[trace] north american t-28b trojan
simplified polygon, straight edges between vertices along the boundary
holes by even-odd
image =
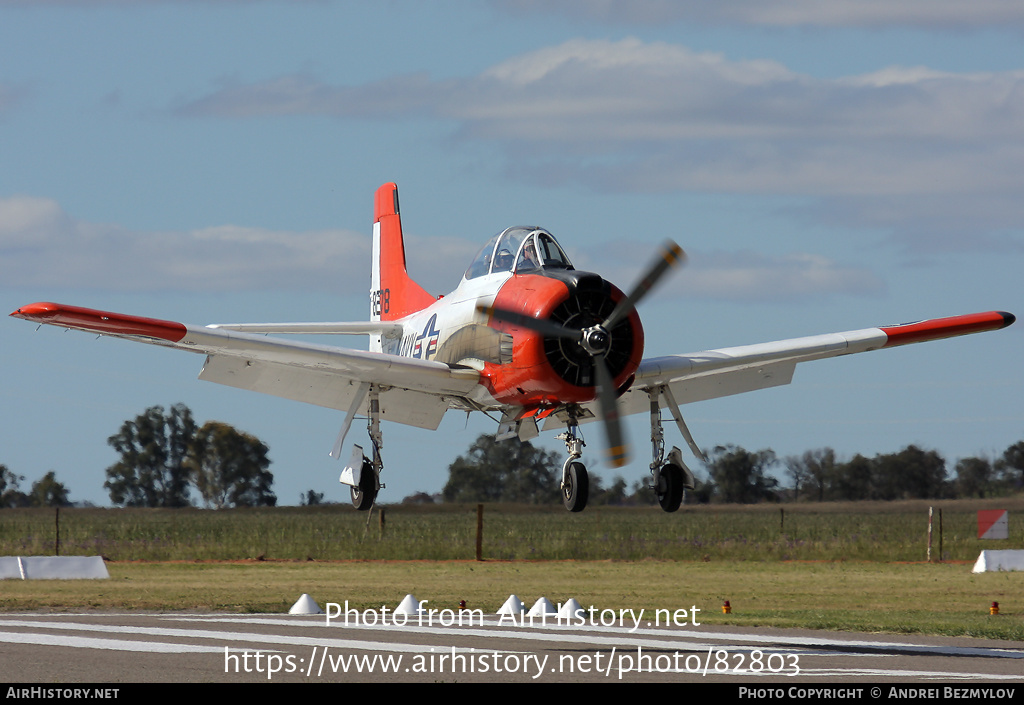
[[[51,303],[28,304],[10,315],[33,321],[206,354],[200,379],[345,411],[346,416],[330,455],[340,459],[346,434],[356,416],[366,416],[372,450],[368,459],[357,445],[340,479],[350,487],[354,506],[370,509],[381,486],[381,419],[435,430],[448,409],[488,413],[498,424],[498,438],[532,439],[544,428],[560,427],[568,456],[561,470],[562,503],[573,512],[586,507],[589,484],[579,423],[601,419],[605,428],[609,464],[621,467],[629,456],[619,416],[650,411],[653,487],[662,509],[675,512],[694,480],[677,447],[666,453],[661,410],[665,406],[695,456],[706,461],[679,412],[683,404],[788,384],[797,363],[1002,328],[1014,323],[1014,315],[996,311],[685,354],[643,358],[644,334],[636,306],[665,273],[685,259],[681,248],[668,242],[628,294],[596,274],[576,270],[552,234],[540,227],[510,227],[491,238],[471,263],[457,289],[444,297],[431,296],[408,275],[396,185],[388,182],[375,192],[369,322],[257,323],[198,326]],[[369,334],[369,351],[290,340],[279,334]]]

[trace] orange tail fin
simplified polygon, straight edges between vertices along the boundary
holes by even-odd
[[[397,186],[393,183],[386,183],[377,190],[375,196],[375,216],[373,229],[371,295],[371,320],[397,320],[423,309],[436,300],[407,275],[404,242],[400,218]]]

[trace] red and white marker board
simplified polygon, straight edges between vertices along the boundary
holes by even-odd
[[[996,509],[998,510],[982,510],[978,511],[978,539],[1008,539],[1008,514],[1007,510]]]

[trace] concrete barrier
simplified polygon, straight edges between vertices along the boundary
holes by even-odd
[[[981,552],[971,572],[976,573],[998,571],[1024,571],[1024,550],[986,550]]]
[[[0,561],[0,579],[108,579],[109,575],[101,556],[1,556]]]

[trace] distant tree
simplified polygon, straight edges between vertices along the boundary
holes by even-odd
[[[189,494],[190,469],[187,461],[196,427],[190,410],[184,404],[175,404],[166,415],[162,406],[152,406],[133,420],[125,421],[119,433],[109,438],[108,442],[122,457],[117,463],[106,470],[107,479],[103,486],[108,490],[112,504],[135,507],[180,507],[191,505]]]
[[[850,461],[836,465],[832,471],[831,490],[833,498],[848,501],[870,500],[873,496],[874,461],[858,453]]]
[[[435,504],[435,498],[431,495],[423,491],[419,491],[403,498],[401,503],[408,505],[416,505]]]
[[[940,498],[948,496],[949,491],[945,461],[936,451],[926,451],[913,444],[898,453],[877,456],[874,461],[873,485],[875,496],[879,499]]]
[[[558,490],[561,463],[558,455],[536,448],[531,443],[513,439],[497,442],[493,435],[482,434],[472,445],[466,455],[460,455],[449,467],[449,478],[443,490],[445,500],[451,502],[472,502],[497,501],[531,503],[551,503],[560,501]]]
[[[836,467],[835,453],[830,447],[817,450],[807,451],[800,457],[792,456],[785,461],[788,474],[793,482],[794,498],[800,500],[802,487],[804,498],[819,501],[824,501]]]
[[[605,489],[601,482],[599,476],[594,475],[590,475],[589,499],[588,504],[595,505],[622,505],[626,503],[627,497],[626,491],[628,486],[624,478],[618,475],[614,478],[611,485]],[[595,478],[598,480],[596,488],[594,482]]]
[[[41,507],[70,506],[67,489],[64,484],[56,481],[55,472],[51,470],[39,480],[33,483],[29,497],[32,506]]]
[[[971,457],[958,460],[955,467],[957,496],[963,498],[974,497],[983,498],[992,494],[998,487],[996,480],[996,473],[992,463],[986,458]]]
[[[0,508],[12,508],[29,506],[30,502],[29,498],[24,492],[20,491],[20,483],[25,480],[24,476],[17,475],[11,471],[4,465],[0,464]]]
[[[1000,473],[1004,482],[1011,490],[1018,491],[1024,488],[1024,441],[1020,441],[1005,450],[1002,457],[996,462],[996,468]]]
[[[810,474],[807,466],[802,457],[794,456],[790,456],[785,459],[786,472],[792,482],[793,500],[807,499],[807,486],[810,479]]]
[[[311,506],[322,505],[324,498],[324,493],[315,491],[311,489],[300,495],[300,506]]]
[[[709,478],[704,480],[695,477],[695,490],[684,492],[684,501],[689,504],[709,504],[712,500],[716,493],[716,487],[713,479]]]
[[[206,505],[219,509],[229,507],[275,506],[277,497],[271,490],[273,476],[269,469],[268,447],[255,437],[237,430],[228,424],[212,421],[203,425],[195,434],[190,445],[188,464],[192,472],[192,478]]]
[[[708,465],[708,470],[720,501],[730,503],[753,503],[765,500],[776,500],[778,483],[776,478],[768,474],[768,469],[777,462],[773,450],[764,450],[752,453],[735,446],[719,446],[714,449]]]

